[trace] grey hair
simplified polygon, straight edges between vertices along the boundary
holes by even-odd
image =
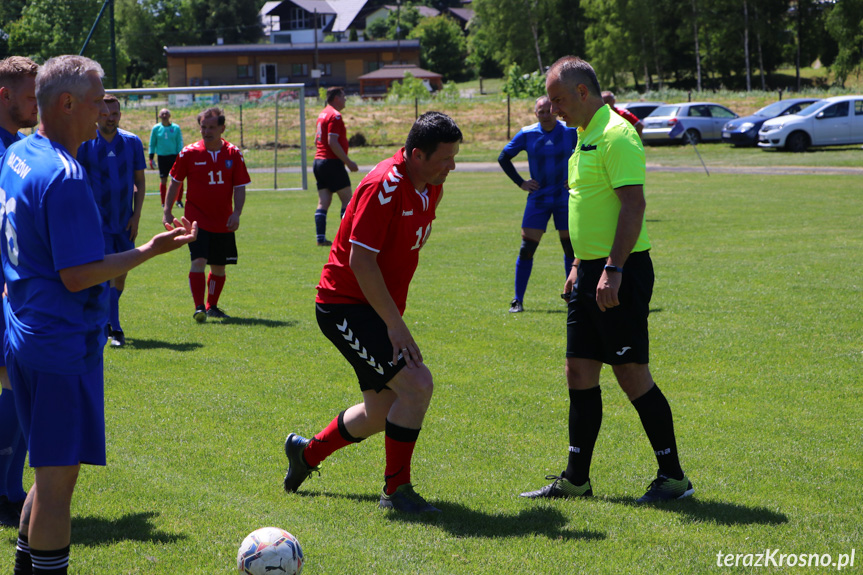
[[[547,74],[548,77],[556,76],[561,82],[574,90],[577,84],[582,84],[586,85],[590,94],[598,98],[602,98],[602,91],[595,72],[591,65],[583,59],[573,56],[565,56],[556,61],[550,68]]]
[[[104,76],[104,72],[100,64],[93,60],[82,56],[72,55],[64,55],[48,59],[40,68],[36,78],[36,95],[40,117],[51,106],[62,93],[68,92],[82,99],[91,85],[86,75],[91,72],[96,72],[100,78]]]

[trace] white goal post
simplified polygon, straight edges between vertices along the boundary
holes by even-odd
[[[248,188],[254,190],[308,190],[306,142],[305,85],[297,83],[220,86],[193,86],[162,88],[109,89],[105,91],[116,96],[123,102],[122,128],[139,135],[147,149],[150,129],[158,120],[158,109],[168,107],[172,112],[172,120],[181,126],[186,144],[197,141],[195,118],[198,112],[209,106],[217,105],[225,109],[229,129],[224,138],[242,149],[250,172],[255,182],[255,174],[273,172],[273,188]],[[279,187],[279,174],[296,185]],[[279,159],[280,148],[288,152]]]

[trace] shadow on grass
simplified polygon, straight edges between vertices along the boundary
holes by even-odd
[[[602,540],[606,538],[605,534],[597,531],[570,529],[566,527],[569,520],[567,516],[559,510],[547,507],[537,507],[523,510],[513,515],[482,512],[460,505],[432,499],[431,504],[441,509],[442,513],[436,514],[409,515],[391,511],[380,510],[388,519],[408,523],[420,523],[437,526],[458,537],[480,537],[491,538],[513,536],[519,537],[537,535],[560,540]],[[364,494],[340,494],[315,491],[308,491],[295,494],[305,497],[326,497],[346,499],[361,502],[378,503],[380,495]]]
[[[727,502],[709,501],[692,498],[653,504],[647,506],[660,510],[679,514],[692,521],[705,522],[710,522],[721,525],[749,525],[753,524],[770,525],[777,525],[787,523],[789,518],[784,514],[762,507],[751,507]],[[643,508],[643,504],[637,504],[632,498],[616,497],[608,497],[607,501],[614,503]]]
[[[536,507],[522,510],[515,514],[487,513],[468,508],[463,505],[434,501],[434,505],[441,509],[441,514],[413,516],[390,512],[387,516],[393,520],[412,523],[424,523],[437,526],[457,537],[480,537],[491,538],[506,537],[541,536],[557,540],[602,540],[606,538],[605,534],[597,531],[566,528],[569,520],[560,510],[547,507]]]
[[[188,536],[181,534],[173,534],[160,531],[152,525],[152,519],[159,515],[154,512],[144,512],[140,513],[132,513],[116,519],[108,519],[100,517],[72,517],[72,543],[91,547],[116,543],[120,541],[135,541],[166,544],[186,540]]]
[[[270,328],[289,327],[295,327],[299,322],[295,320],[283,321],[258,318],[246,318],[234,316],[220,320],[211,320],[212,323],[220,323],[229,325],[257,326]]]
[[[151,339],[127,338],[125,347],[118,349],[138,349],[143,350],[166,349],[179,352],[187,352],[196,350],[204,346],[196,342],[189,342],[177,343]]]

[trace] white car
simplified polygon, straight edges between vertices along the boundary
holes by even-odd
[[[790,151],[801,152],[812,146],[850,145],[863,143],[863,95],[830,97],[812,104],[796,114],[776,118],[765,121],[758,133],[758,146],[762,148],[785,148]]]

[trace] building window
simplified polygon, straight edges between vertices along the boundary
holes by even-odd
[[[288,29],[293,30],[305,29],[311,26],[307,26],[308,14],[306,10],[298,7],[293,7],[290,9],[289,20],[289,25]]]
[[[377,61],[371,62],[373,61],[365,61],[364,64],[364,73],[369,73],[377,70],[381,68],[381,63]]]
[[[253,78],[254,76],[253,66],[249,65],[239,65],[237,68],[237,77],[241,79],[248,78]]]
[[[292,76],[299,77],[308,76],[308,68],[309,68],[307,64],[300,64],[294,63],[296,64],[292,64]]]
[[[318,65],[318,69],[321,71],[321,75],[324,76],[331,76],[332,74],[332,67],[331,63],[322,63]]]

